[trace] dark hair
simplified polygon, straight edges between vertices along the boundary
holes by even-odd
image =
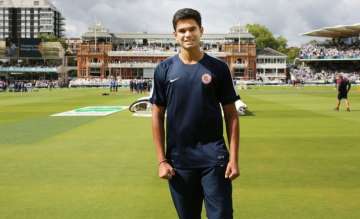
[[[181,20],[187,19],[191,19],[195,20],[199,27],[202,27],[201,22],[201,17],[200,13],[196,10],[189,8],[184,8],[179,10],[174,14],[173,19],[173,26],[174,30],[176,30],[176,26],[178,21]]]

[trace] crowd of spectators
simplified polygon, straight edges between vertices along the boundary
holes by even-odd
[[[321,59],[332,58],[336,59],[347,58],[360,58],[360,44],[356,43],[349,45],[342,43],[328,43],[320,44],[311,43],[304,45],[301,47],[300,54],[300,58],[304,59],[317,58]]]
[[[11,63],[7,61],[0,61],[0,66],[3,67],[28,67],[45,68],[49,68],[58,67],[62,64],[58,61],[50,62],[43,63],[45,62],[34,62],[30,63],[24,62]]]
[[[97,78],[78,78],[71,80],[69,83],[69,87],[109,87],[111,82],[111,78],[103,78],[105,79]],[[117,80],[117,83],[121,85],[121,80]]]
[[[6,91],[7,89],[8,83],[6,81],[2,80],[0,80],[0,92]]]
[[[109,87],[111,92],[116,91],[118,87],[129,87],[130,91],[136,93],[142,93],[146,91],[150,91],[151,87],[151,80],[145,79],[126,79],[104,78],[105,79],[97,78],[87,78],[89,79],[81,78],[77,78],[79,79],[74,79],[69,82],[69,87],[73,87],[71,88],[78,87]]]
[[[5,91],[14,92],[28,92],[38,88],[47,88],[51,89],[59,86],[57,81],[47,80],[0,80],[0,91],[5,92]]]
[[[341,74],[350,81],[354,83],[359,83],[360,81],[360,72],[343,72],[328,70],[315,71],[307,67],[303,67],[301,68],[293,69],[290,73],[291,77],[291,81],[299,81],[305,83],[313,83],[311,82],[324,84],[329,83],[334,83],[337,74]]]

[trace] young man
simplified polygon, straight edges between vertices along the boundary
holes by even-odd
[[[180,53],[160,63],[155,69],[153,93],[151,99],[153,105],[152,112],[152,122],[153,136],[157,154],[159,169],[159,177],[168,180],[173,201],[180,219],[201,219],[202,204],[204,200],[208,219],[233,219],[232,198],[232,188],[231,181],[239,176],[238,160],[239,140],[239,126],[238,117],[234,102],[239,99],[234,89],[229,69],[225,63],[204,53],[200,49],[200,39],[203,33],[203,28],[201,24],[201,17],[198,11],[185,8],[176,12],[173,18],[174,35],[181,48]],[[223,123],[220,103],[222,106],[230,150],[229,154],[223,136]],[[164,126],[165,110],[167,115],[166,124],[166,156],[165,153],[165,130]]]
[[[342,99],[345,99],[346,107],[348,112],[350,112],[350,105],[347,95],[348,97],[348,92],[350,91],[351,85],[349,81],[340,74],[336,76],[336,85],[338,93],[337,102],[337,104],[335,108],[336,111],[339,111],[340,104]]]

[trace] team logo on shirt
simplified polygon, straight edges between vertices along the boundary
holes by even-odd
[[[208,73],[204,73],[202,76],[202,83],[206,85],[211,83],[212,80],[212,76]]]

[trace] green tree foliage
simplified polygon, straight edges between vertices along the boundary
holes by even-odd
[[[289,63],[293,63],[295,59],[299,56],[300,48],[296,47],[291,47],[287,48],[282,52],[287,55],[288,64]]]
[[[257,48],[262,49],[268,47],[277,50],[279,46],[279,43],[272,33],[268,28],[263,25],[257,24],[247,24],[246,27],[250,33],[254,36],[256,40]]]
[[[68,48],[68,44],[67,46],[65,39],[61,38],[58,37],[53,34],[51,34],[41,33],[39,36],[39,40],[40,38],[42,42],[60,42],[62,46],[65,50]]]
[[[293,62],[296,57],[297,59],[300,49],[296,47],[292,47],[288,48],[287,44],[288,42],[286,38],[282,36],[276,37],[273,34],[266,26],[259,24],[247,24],[246,27],[249,32],[250,33],[255,37],[256,43],[257,48],[261,49],[266,48],[268,47],[283,53],[287,55],[288,57],[288,62]]]

